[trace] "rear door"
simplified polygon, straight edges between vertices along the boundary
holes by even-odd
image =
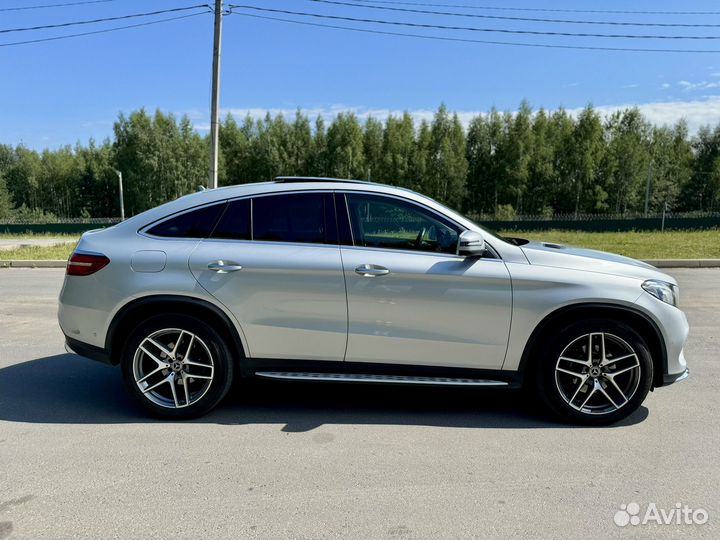
[[[210,238],[201,242],[191,256],[190,267],[200,285],[232,311],[240,323],[248,344],[250,356],[257,358],[329,360],[343,361],[347,332],[347,314],[345,289],[332,194],[321,192],[299,192],[259,196],[231,201]]]
[[[347,286],[349,327],[346,361],[470,368],[501,369],[506,351],[511,318],[511,286],[509,272],[500,258],[468,258],[455,255],[461,227],[428,208],[403,199],[384,195],[349,192],[337,197],[338,218],[344,245],[341,250]],[[350,216],[350,232],[345,224]]]

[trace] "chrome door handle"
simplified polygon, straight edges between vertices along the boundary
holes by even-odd
[[[390,270],[384,267],[378,265],[368,264],[359,265],[355,270],[356,273],[364,277],[370,277],[381,276],[389,274]]]
[[[215,272],[220,273],[227,273],[237,271],[242,269],[242,266],[237,263],[232,261],[228,261],[218,260],[219,261],[212,262],[207,265],[208,269]]]

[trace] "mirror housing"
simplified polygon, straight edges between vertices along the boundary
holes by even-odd
[[[459,235],[457,253],[459,256],[474,257],[480,257],[485,253],[486,249],[484,238],[480,233],[470,230],[466,230]]]

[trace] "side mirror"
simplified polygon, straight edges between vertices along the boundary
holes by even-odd
[[[480,257],[486,252],[485,242],[483,236],[478,232],[470,230],[466,230],[460,234],[458,241],[457,255],[471,257]]]

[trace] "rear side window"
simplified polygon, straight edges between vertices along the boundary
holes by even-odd
[[[204,207],[191,211],[182,214],[164,221],[150,228],[147,233],[155,236],[175,238],[205,238],[209,237],[226,203],[222,203]]]
[[[328,234],[326,224],[328,220],[325,215],[329,212],[325,201],[333,201],[321,193],[299,193],[258,197],[253,200],[252,216],[253,222],[253,239],[261,241],[293,242],[300,243],[324,243],[334,241]]]
[[[247,240],[251,240],[251,213],[250,206],[251,204],[249,199],[241,199],[230,202],[212,234],[212,238],[222,239]]]

